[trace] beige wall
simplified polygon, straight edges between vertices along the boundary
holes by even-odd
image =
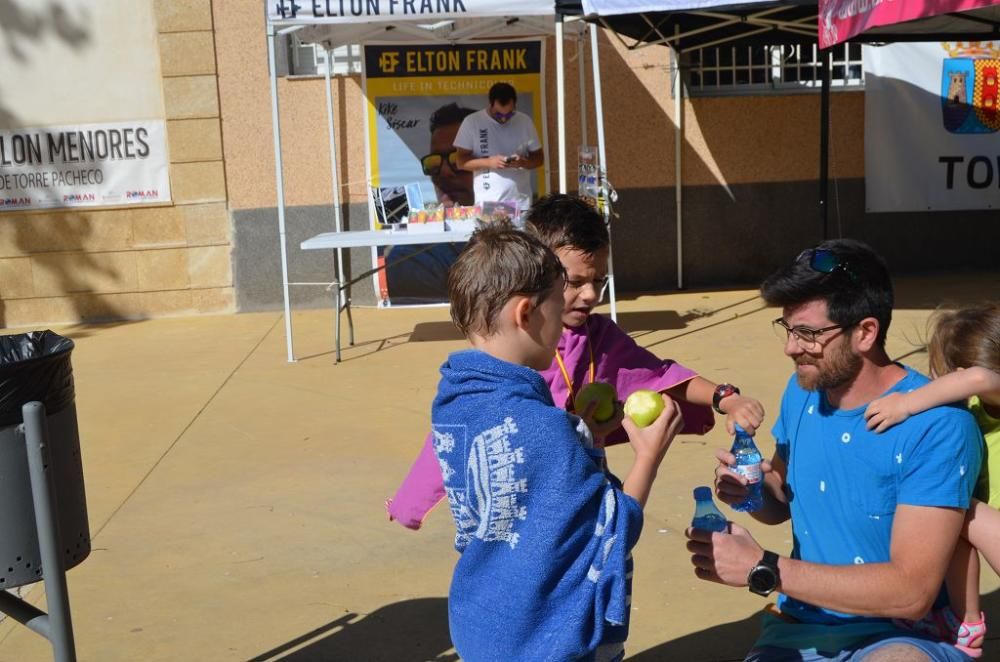
[[[20,127],[38,127],[65,124],[163,118],[163,98],[160,82],[160,66],[155,43],[155,20],[152,2],[128,0],[62,0],[58,3],[42,3],[13,0],[0,10],[8,47],[1,85],[4,91],[2,103]]]
[[[684,185],[740,184],[818,179],[819,145],[819,94],[698,97],[685,100],[685,147],[683,155]],[[674,186],[675,105],[671,92],[669,49],[655,45],[628,52],[614,37],[604,36],[601,41],[601,58],[610,177],[618,188]],[[832,122],[831,177],[863,177],[863,147],[864,93],[839,93],[832,95],[831,110]]]
[[[83,209],[0,214],[0,323],[9,327],[62,322],[232,311],[233,307],[229,221],[220,129],[211,0],[103,0],[97,3],[78,0],[62,3],[63,9],[27,9],[30,3],[16,2],[3,9],[5,25],[42,26],[38,31],[13,32],[21,50],[30,57],[0,82],[0,111],[7,110],[6,126],[37,126],[131,119],[167,119],[172,205],[94,210]],[[11,89],[31,90],[31,94],[11,95]]]

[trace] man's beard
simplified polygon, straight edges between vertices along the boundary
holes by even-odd
[[[841,386],[853,380],[859,373],[863,364],[862,357],[852,351],[850,345],[845,342],[822,364],[812,361],[796,361],[797,365],[801,363],[816,366],[817,370],[815,375],[807,377],[797,373],[797,379],[799,386],[808,391],[828,391]]]

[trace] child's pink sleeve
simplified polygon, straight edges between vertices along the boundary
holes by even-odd
[[[438,461],[433,450],[433,434],[428,434],[425,443],[407,475],[398,489],[394,497],[387,499],[385,505],[390,521],[395,520],[405,527],[416,530],[420,528],[427,515],[445,496],[445,491]]]
[[[599,323],[591,327],[595,340],[595,354],[599,355],[599,379],[613,382],[620,398],[624,400],[629,394],[639,389],[648,389],[662,392],[679,385],[697,376],[697,372],[669,359],[661,359],[648,350],[638,345],[628,334],[609,319],[602,316],[594,316],[599,318]],[[710,407],[678,401],[684,418],[683,434],[706,434],[714,425],[714,415]]]

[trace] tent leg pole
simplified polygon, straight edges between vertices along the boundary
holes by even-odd
[[[610,220],[610,202],[607,181],[606,152],[602,91],[602,82],[600,68],[598,30],[597,26],[593,23],[589,25],[590,35],[595,109],[595,122],[597,134],[598,150],[598,173],[601,199],[603,203],[601,211],[608,226],[609,238],[611,233]],[[617,321],[616,289],[612,255],[612,247],[609,242],[608,266],[610,310],[612,321]]]
[[[342,214],[340,194],[340,185],[332,95],[331,73],[332,67],[331,49],[329,43],[325,43],[323,49],[326,68],[325,75],[328,136],[331,170],[332,198],[336,233],[342,231]],[[343,249],[337,248],[335,252],[337,287],[339,294],[340,288],[346,288],[344,295],[344,302],[349,322],[349,344],[354,345],[354,332],[350,308],[351,302],[350,285],[345,285],[345,278],[343,260]],[[337,360],[340,361],[340,323],[341,307],[338,300],[334,313],[336,318]]]
[[[272,26],[268,31],[268,47],[273,137],[274,143],[275,171],[277,195],[280,251],[283,286],[283,295],[287,358],[287,362],[295,362],[293,343],[287,256],[287,245],[285,215],[285,203],[281,146],[279,108],[277,88],[277,82],[275,48],[275,30]]]
[[[589,145],[588,108],[588,100],[586,95],[585,66],[585,50],[586,32],[581,32],[578,37],[577,44],[577,49],[580,107],[581,139],[581,145]]]
[[[822,70],[821,79],[822,83],[821,94],[821,124],[820,147],[820,196],[819,207],[823,241],[828,238],[828,228],[829,206],[828,196],[829,190],[829,135],[830,113],[830,50],[825,48],[822,52],[821,66]]]
[[[558,150],[559,186],[559,192],[563,194],[567,193],[566,144],[565,99],[564,64],[564,26],[562,16],[557,16],[555,24],[556,52],[557,117]]]
[[[677,270],[677,290],[683,290],[683,171],[684,111],[684,85],[680,67],[680,52],[675,48],[671,49],[674,60],[675,135],[675,194],[676,216],[676,248]]]

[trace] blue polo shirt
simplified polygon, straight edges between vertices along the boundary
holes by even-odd
[[[846,411],[831,407],[822,392],[802,390],[793,376],[785,389],[779,417],[772,430],[777,444],[777,452],[787,465],[786,489],[789,496],[793,535],[793,558],[821,564],[841,565],[888,562],[894,516],[897,504],[934,507],[967,508],[979,473],[982,453],[982,439],[972,415],[959,405],[937,407],[914,416],[880,434],[865,429],[864,406]],[[782,595],[778,598],[781,611],[805,623],[825,625],[870,624],[887,620],[836,613]],[[929,379],[904,365],[907,374],[886,393],[911,391],[927,383]]]

